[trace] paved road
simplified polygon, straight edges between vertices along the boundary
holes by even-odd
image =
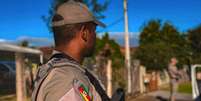
[[[169,95],[169,92],[165,91],[154,91],[156,92],[152,92],[147,94],[141,95],[135,98],[130,98],[126,101],[168,101],[170,93]],[[178,93],[176,97],[176,101],[193,101],[192,98],[191,94],[186,94]]]

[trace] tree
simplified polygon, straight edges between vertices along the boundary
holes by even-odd
[[[102,14],[107,8],[109,3],[109,1],[107,0],[103,3],[102,4],[97,1],[99,0],[75,0],[73,1],[80,2],[81,2],[85,4],[89,7],[89,10],[90,8],[93,14],[94,14],[96,18],[101,19],[106,17]],[[51,20],[53,15],[55,11],[54,11],[57,7],[65,2],[71,1],[69,0],[53,0],[49,9],[49,13],[48,16],[42,16],[43,21],[44,20],[48,27],[51,32],[50,26],[51,24]]]
[[[200,65],[201,61],[201,25],[197,26],[196,28],[192,29],[189,30],[187,34],[187,37],[189,42],[192,49],[191,56],[192,54],[191,61],[194,65],[195,64],[199,63]]]
[[[105,49],[106,45],[108,45],[108,46],[111,51],[110,55],[107,57],[113,60],[114,61],[118,60],[119,58],[119,61],[123,61],[123,58],[124,60],[122,53],[121,55],[120,47],[114,40],[109,38],[109,34],[107,33],[104,34],[102,38],[97,38],[96,45],[96,47],[95,56],[99,54]],[[120,63],[115,64],[114,62],[113,66],[117,68],[119,68],[123,67],[121,63]]]
[[[147,25],[144,26],[140,34],[140,41],[139,39],[140,43],[140,44],[144,44],[152,42],[153,44],[153,42],[157,42],[158,39],[160,39],[159,36],[161,24],[160,20],[150,20]]]
[[[140,35],[140,45],[135,54],[134,57],[142,61],[140,62],[148,68],[146,69],[153,70],[162,70],[166,68],[171,57],[177,57],[179,60],[181,64],[185,63],[189,52],[189,48],[185,39],[182,35],[171,23],[167,22],[161,23],[161,21],[159,20],[150,20],[143,28]]]
[[[100,79],[103,78],[103,83],[104,81],[104,75],[105,77],[104,68],[102,67],[106,67],[106,63],[108,59],[112,60],[112,80],[113,84],[117,87],[125,87],[125,85],[126,85],[124,81],[125,81],[124,77],[122,75],[124,72],[124,68],[121,67],[124,67],[124,58],[122,54],[121,55],[120,47],[112,38],[111,40],[108,33],[106,33],[100,38],[98,37],[96,41],[96,48],[95,53],[94,55],[92,60],[96,60],[96,63],[98,71],[99,76],[101,76]],[[100,74],[101,73],[103,74]]]
[[[22,40],[24,41],[20,42],[20,46],[27,47],[29,47],[29,43],[28,40]]]
[[[201,52],[201,25],[199,25],[199,26],[195,28],[188,31],[188,39],[190,40],[192,48],[193,48],[196,50],[194,51]]]

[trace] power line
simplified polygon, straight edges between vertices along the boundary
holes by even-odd
[[[108,25],[106,26],[108,27],[102,30],[97,31],[97,33],[100,33],[106,30],[106,29],[111,27],[119,23],[119,22],[123,21],[124,16],[122,16],[116,20],[115,21]]]

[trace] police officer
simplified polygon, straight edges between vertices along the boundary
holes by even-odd
[[[178,59],[177,61],[176,57],[172,57],[170,60],[169,66],[168,67],[168,71],[170,79],[170,89],[171,87],[170,92],[170,101],[175,101],[176,97],[175,99],[177,91],[178,87],[178,82],[181,75],[180,74],[178,70],[177,69],[176,64],[178,63]]]
[[[95,18],[86,6],[80,2],[76,2],[71,0],[58,6],[52,20],[52,30],[54,35],[55,45],[55,49],[52,56],[48,62],[39,67],[35,83],[35,87],[32,96],[32,101],[109,101],[110,99],[106,94],[102,85],[93,73],[86,69],[82,68],[81,64],[85,56],[86,57],[91,56],[94,50],[96,35],[95,31],[97,25],[104,26],[104,24],[96,20]]]

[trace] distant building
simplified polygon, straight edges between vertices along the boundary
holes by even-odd
[[[20,52],[18,53],[23,53],[23,54],[25,58],[30,58],[28,59],[32,60],[32,62],[36,63],[40,63],[40,51],[36,49],[25,47],[24,47],[17,45],[8,43],[4,43],[0,42],[0,61],[15,61],[15,53]]]
[[[53,47],[43,46],[45,47],[41,47],[37,48],[41,51],[42,51],[44,58],[45,62],[50,58],[52,53],[54,49]]]

